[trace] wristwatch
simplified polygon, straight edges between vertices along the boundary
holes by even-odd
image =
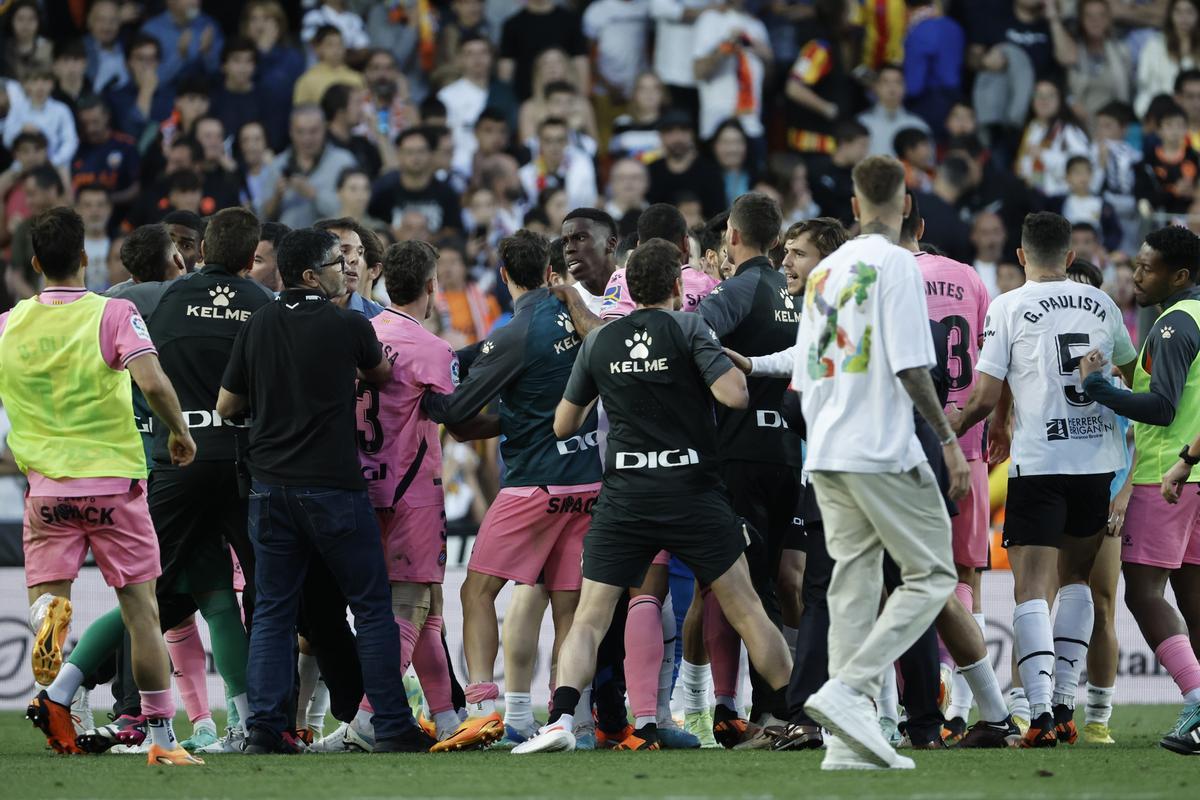
[[[1185,462],[1189,466],[1195,466],[1200,464],[1200,456],[1196,456],[1196,457],[1189,455],[1189,445],[1184,445],[1179,455],[1180,459]]]

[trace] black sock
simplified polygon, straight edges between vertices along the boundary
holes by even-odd
[[[770,696],[770,713],[777,719],[782,721],[789,719],[789,712],[790,706],[787,699],[787,692],[788,688],[786,685],[777,689],[773,690]]]
[[[723,704],[718,703],[714,710],[713,717],[714,723],[719,723],[734,720],[738,718],[738,714],[736,710],[729,708]]]
[[[573,714],[580,700],[581,693],[578,689],[562,686],[555,689],[552,701],[552,707],[548,719],[548,723],[554,723],[565,713]]]
[[[634,732],[640,738],[648,742],[656,742],[658,738],[657,735],[657,724],[652,722],[653,723],[648,723]]]

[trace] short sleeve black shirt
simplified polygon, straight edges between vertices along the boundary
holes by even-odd
[[[586,338],[563,397],[576,405],[586,405],[599,395],[610,422],[603,482],[605,492],[613,495],[656,497],[694,494],[720,487],[714,403],[709,386],[733,367],[715,334],[699,314],[641,308],[623,318],[612,321]]]
[[[356,444],[356,370],[376,367],[382,359],[382,350],[371,324],[360,314],[339,308],[315,290],[287,289],[275,301],[256,311],[238,335],[221,385],[227,390],[248,399],[252,416],[248,459],[252,478],[270,485],[365,489]]]

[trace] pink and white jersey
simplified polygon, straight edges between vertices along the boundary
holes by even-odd
[[[611,277],[604,293],[600,316],[604,321],[626,316],[635,309],[635,302],[629,293],[626,277],[626,270],[622,268],[615,271]],[[718,285],[717,281],[702,271],[684,264],[681,272],[683,295],[682,311],[694,311],[701,301],[705,297]]]
[[[951,259],[922,252],[915,254],[925,285],[929,318],[948,327],[950,389],[947,404],[965,407],[974,384],[974,369],[978,359],[989,302],[988,290],[976,271],[972,267]],[[959,439],[965,457],[970,461],[984,457],[983,435],[984,422],[981,421]]]
[[[357,423],[360,460],[372,505],[376,508],[393,508],[401,496],[410,507],[441,505],[444,501],[442,486],[442,454],[437,425],[421,409],[421,399],[427,388],[443,394],[452,392],[458,381],[458,361],[451,346],[423,327],[417,319],[389,307],[370,321],[383,348],[384,358],[392,365],[392,381],[377,387],[360,381],[358,390]]]
[[[144,355],[157,355],[146,325],[133,303],[126,299],[108,299],[103,312],[99,333],[101,353],[106,363],[114,370],[123,370],[131,360]],[[130,491],[130,478],[92,478],[53,480],[32,470],[27,475],[30,497],[75,497],[121,495]],[[34,297],[36,301],[48,305],[62,305],[71,303],[83,297],[89,291],[82,287],[48,287]],[[4,331],[10,312],[4,312],[0,317],[0,333]]]

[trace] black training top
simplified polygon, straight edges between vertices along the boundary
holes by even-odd
[[[772,354],[789,348],[796,343],[800,301],[788,294],[785,276],[761,255],[743,262],[732,277],[720,284],[698,306],[697,311],[720,338],[722,345],[746,357]],[[801,466],[799,437],[787,435],[781,412],[782,396],[789,382],[786,378],[751,377],[747,379],[751,403],[747,411],[718,407],[717,418],[722,459]]]
[[[175,388],[186,422],[197,445],[196,459],[206,461],[235,459],[235,428],[224,422],[215,411],[218,392],[236,337],[255,311],[273,301],[273,294],[257,282],[231,273],[217,265],[208,265],[203,270],[167,284],[148,326],[164,371]],[[157,469],[171,464],[167,449],[168,431],[164,425],[156,425],[153,458]]]
[[[221,384],[226,390],[248,399],[252,416],[248,462],[253,478],[269,485],[363,490],[366,486],[359,463],[356,435],[356,370],[371,370],[382,361],[382,350],[373,328],[365,316],[333,305],[318,289],[285,289],[277,300],[256,311],[238,334]]]
[[[584,342],[563,396],[567,401],[584,407],[599,395],[608,414],[609,428],[603,483],[605,495],[668,496],[695,494],[721,486],[712,396],[709,386],[733,367],[714,332],[697,314],[653,309],[639,309],[594,331]]]

